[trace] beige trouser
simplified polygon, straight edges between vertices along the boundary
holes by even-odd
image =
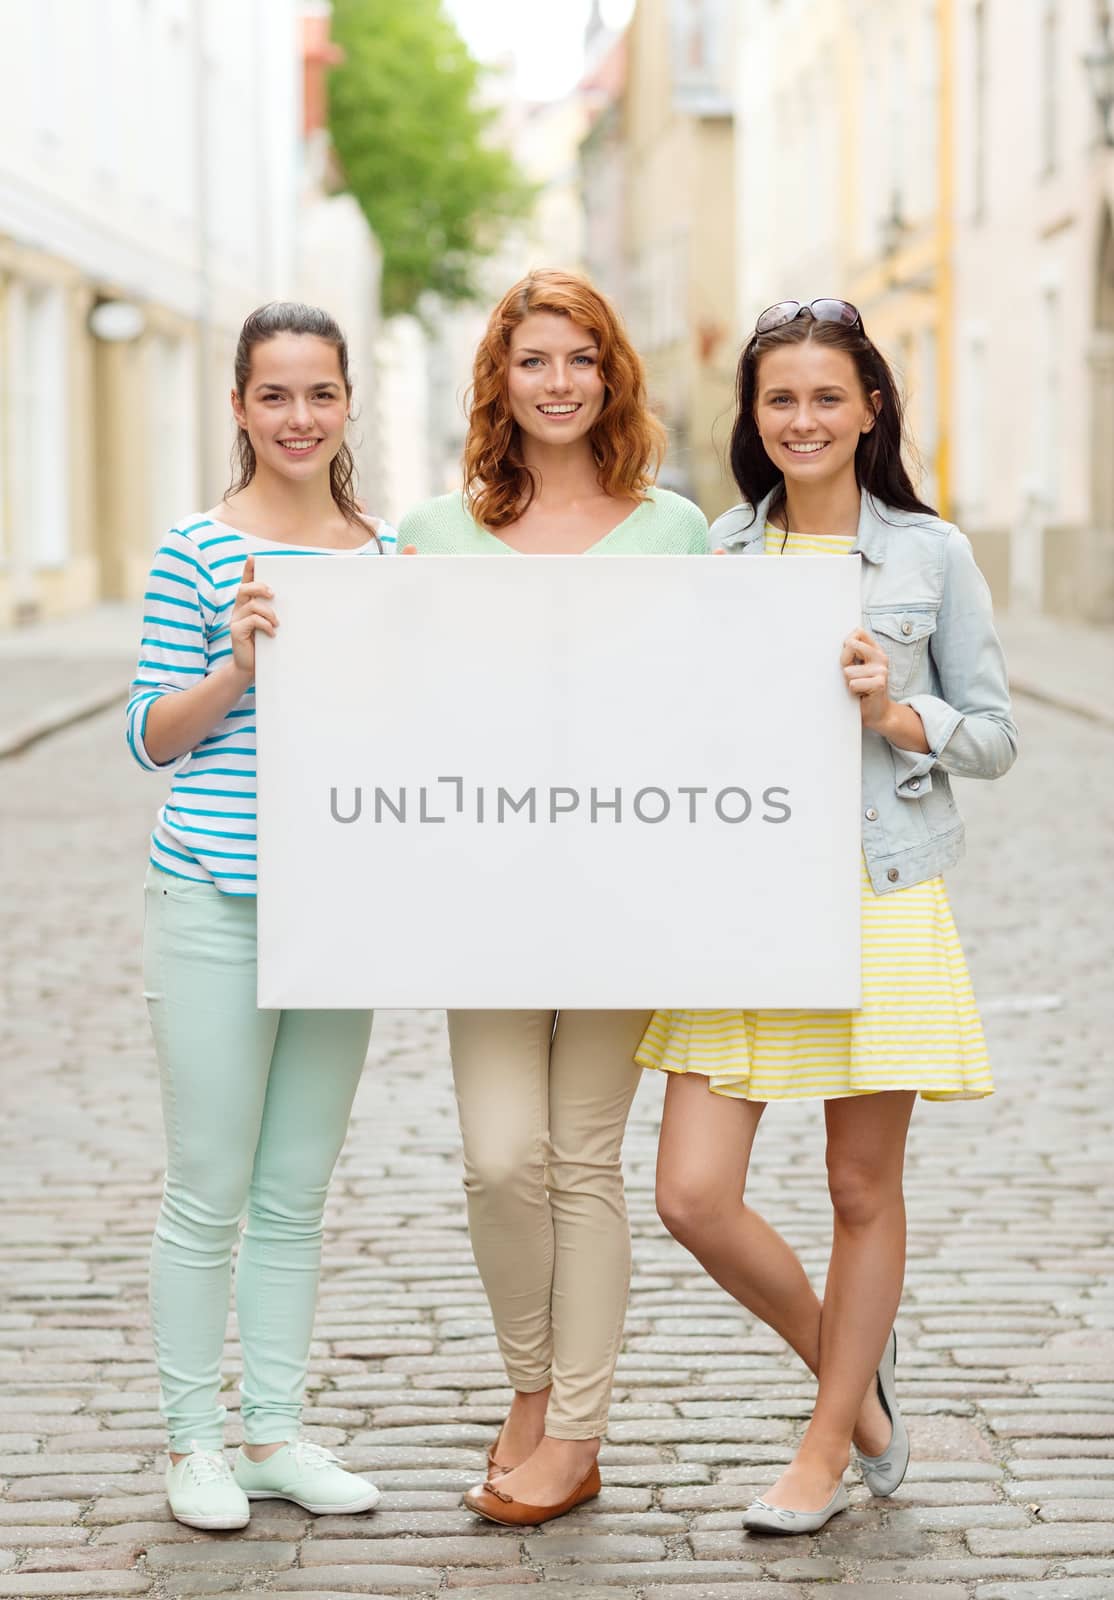
[[[613,1374],[623,1330],[630,1275],[630,1243],[620,1161],[623,1132],[640,1073],[632,1058],[650,1018],[650,1012],[449,1011],[448,1023],[462,1134],[470,1234],[477,1265],[487,1293],[508,1378],[515,1390],[534,1393],[553,1383],[545,1421],[548,1435],[569,1439],[596,1438],[605,1432]]]

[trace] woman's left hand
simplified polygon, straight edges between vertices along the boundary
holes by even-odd
[[[860,628],[848,635],[844,642],[840,660],[849,691],[859,697],[862,723],[864,727],[878,731],[891,720],[893,704],[889,694],[889,662],[885,650],[872,635]]]

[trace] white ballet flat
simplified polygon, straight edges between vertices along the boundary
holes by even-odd
[[[820,1511],[804,1512],[770,1505],[759,1497],[752,1503],[743,1514],[742,1525],[747,1532],[794,1535],[810,1534],[818,1531],[836,1515],[849,1507],[849,1496],[842,1481],[832,1498]]]
[[[892,1427],[891,1440],[885,1451],[873,1458],[856,1449],[855,1453],[866,1486],[872,1495],[879,1497],[892,1495],[906,1476],[910,1459],[910,1444],[907,1430],[897,1404],[895,1378],[897,1341],[893,1331],[876,1375],[877,1393],[883,1407],[890,1419]]]

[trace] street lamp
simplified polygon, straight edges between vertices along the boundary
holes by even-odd
[[[1102,142],[1108,147],[1114,147],[1114,47],[1111,33],[1111,14],[1109,4],[1100,6],[1097,19],[1099,34],[1096,48],[1082,57],[1089,78],[1092,95],[1099,114],[1102,131]]]
[[[125,343],[134,341],[145,331],[146,318],[142,308],[137,304],[126,300],[106,298],[98,301],[89,312],[87,323],[89,330],[95,338],[108,343]]]

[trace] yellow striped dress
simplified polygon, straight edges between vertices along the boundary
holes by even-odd
[[[753,1101],[842,1098],[887,1090],[915,1090],[928,1100],[977,1099],[994,1092],[991,1071],[971,983],[941,876],[879,897],[873,890],[864,861],[862,867],[862,1006],[854,1011],[761,1010],[739,1011],[656,1011],[635,1057],[642,1067],[706,1075],[712,1092]],[[848,553],[854,539],[790,534],[784,543],[786,554]],[[766,554],[781,552],[783,532],[766,527]]]

